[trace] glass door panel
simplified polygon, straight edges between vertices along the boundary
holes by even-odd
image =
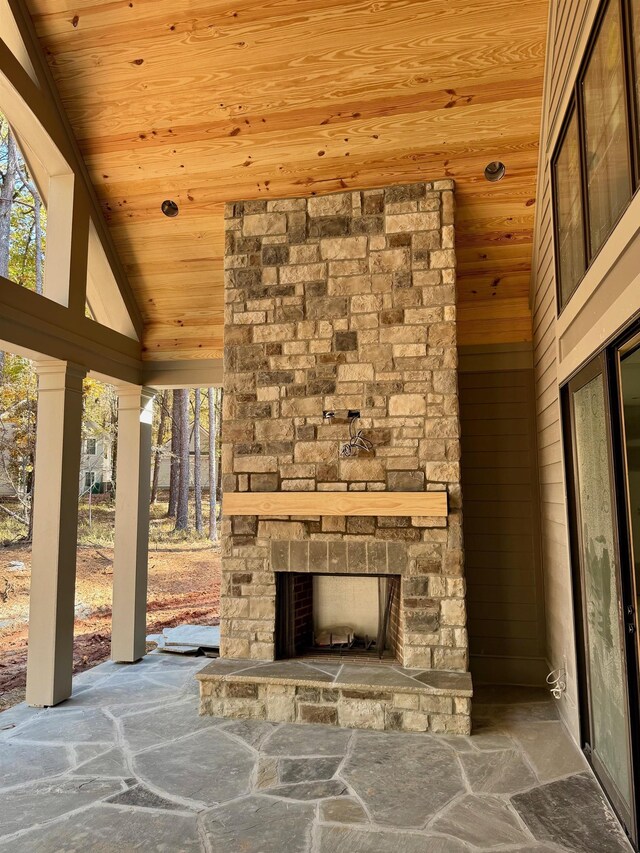
[[[632,567],[634,595],[636,599],[636,612],[638,608],[637,596],[640,589],[640,346],[634,341],[629,351],[620,357],[620,383],[622,403],[623,438],[623,450],[626,473],[626,488],[628,507],[630,542],[630,562]]]
[[[572,433],[576,542],[580,576],[584,665],[589,722],[587,739],[593,766],[621,815],[630,824],[633,811],[626,660],[624,646],[624,621],[620,587],[616,513],[612,489],[611,432],[604,372],[599,359],[583,370],[569,385]]]

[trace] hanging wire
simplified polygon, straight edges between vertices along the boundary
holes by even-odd
[[[356,430],[356,422],[360,419],[357,414],[350,419],[349,426],[349,433],[350,437],[349,442],[343,445],[340,452],[342,457],[350,457],[358,448],[370,453],[373,449],[373,445],[371,441],[363,435],[362,429]]]
[[[550,687],[550,691],[555,699],[560,699],[566,688],[565,672],[564,669],[558,669],[550,672],[546,678],[546,682]]]

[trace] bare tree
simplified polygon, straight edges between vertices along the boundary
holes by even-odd
[[[154,453],[154,464],[151,494],[151,504],[157,503],[160,467],[162,459],[162,453],[168,404],[168,390],[163,391],[159,401],[160,409],[156,445]]]
[[[12,208],[15,192],[15,186],[19,168],[17,147],[11,128],[7,126],[7,143],[6,172],[0,174],[2,181],[0,189],[0,277],[8,278],[10,251],[11,219]],[[4,373],[5,354],[0,350],[0,380]]]
[[[195,504],[195,525],[197,533],[202,534],[204,530],[202,508],[202,482],[201,459],[200,423],[201,419],[201,391],[197,387],[194,392],[194,482]]]
[[[209,456],[208,461],[210,510],[209,511],[209,539],[216,542],[218,537],[217,528],[217,428],[216,405],[215,396],[217,396],[216,389],[209,387],[208,392],[209,432],[208,446]]]
[[[187,530],[189,525],[189,501],[190,467],[189,449],[190,443],[189,420],[189,390],[182,389],[173,393],[178,395],[178,415],[180,422],[179,461],[179,483],[175,530]]]
[[[42,214],[42,200],[34,181],[30,177],[25,164],[23,164],[21,175],[24,185],[32,196],[34,203],[33,208],[35,232],[35,285],[36,293],[43,295],[43,264],[44,260],[43,245]]]
[[[6,172],[2,174],[2,185],[0,189],[0,276],[7,278],[9,269],[11,222],[11,215],[15,192],[16,181],[19,173],[18,151],[15,139],[9,126],[7,130],[7,141]]]
[[[179,480],[179,456],[180,432],[179,399],[180,391],[173,390],[172,396],[171,448],[170,475],[169,492],[168,517],[176,517],[178,500]]]

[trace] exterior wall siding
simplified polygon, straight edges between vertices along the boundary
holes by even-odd
[[[484,370],[461,371],[459,379],[461,418],[462,480],[465,508],[464,532],[471,666],[475,682],[543,685],[547,671],[544,597],[540,557],[538,489],[536,465],[536,424],[533,367],[513,369],[507,366]],[[512,353],[502,353],[502,360],[507,364],[513,357]]]
[[[579,740],[578,693],[571,566],[570,562],[567,505],[560,403],[560,385],[562,378],[559,362],[559,353],[550,162],[587,40],[589,30],[598,9],[598,0],[559,0],[551,5],[548,35],[537,200],[531,291],[537,444],[540,514],[540,542],[544,584],[548,669],[565,669],[567,689],[559,703],[560,711],[574,739]]]

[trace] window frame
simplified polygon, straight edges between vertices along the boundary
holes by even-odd
[[[89,456],[97,455],[97,438],[86,438],[85,441],[85,454]],[[90,447],[94,448],[91,451]]]
[[[632,0],[602,0],[592,27],[585,52],[571,90],[571,95],[550,160],[556,302],[558,317],[563,313],[595,260],[606,244],[640,188],[640,107],[637,89],[640,68],[636,68],[634,52],[632,25]],[[606,13],[612,4],[617,4],[620,17],[623,85],[627,125],[627,145],[631,195],[619,215],[612,223],[606,238],[596,252],[592,252],[591,243],[586,144],[585,110],[583,84]],[[580,197],[582,208],[582,233],[585,270],[563,302],[559,252],[560,234],[557,201],[556,172],[557,163],[573,115],[577,116],[580,182]]]
[[[583,144],[582,121],[574,91],[571,97],[554,150],[551,162],[551,185],[554,247],[556,294],[558,309],[558,316],[564,309],[580,285],[589,266],[589,259],[586,245],[588,229],[588,224],[586,207],[586,196],[585,175],[582,167],[583,155]],[[562,285],[560,263],[560,232],[557,202],[558,195],[556,173],[558,160],[561,154],[574,115],[576,119],[578,139],[580,183],[580,201],[582,208],[582,247],[585,264],[583,272],[562,304]]]

